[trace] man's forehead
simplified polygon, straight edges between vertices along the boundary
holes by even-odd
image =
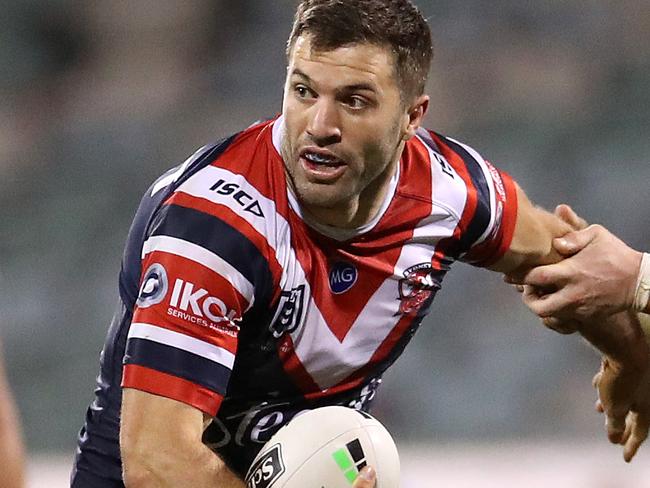
[[[351,76],[357,75],[363,77],[370,77],[380,82],[383,77],[392,77],[394,64],[392,52],[386,47],[368,42],[345,45],[330,49],[322,48],[313,45],[311,36],[300,36],[296,41],[291,51],[289,62],[289,75],[293,74],[296,70],[311,77],[310,71],[318,71],[329,66]]]

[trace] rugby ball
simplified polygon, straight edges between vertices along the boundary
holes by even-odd
[[[373,467],[377,474],[376,488],[399,488],[400,466],[398,452],[392,437],[382,424],[367,413],[340,406],[329,406],[303,412],[296,416],[267,442],[251,464],[245,479],[248,488],[350,488],[362,468],[367,464]]]

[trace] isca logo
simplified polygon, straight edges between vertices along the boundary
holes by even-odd
[[[355,439],[347,444],[344,448],[339,449],[332,454],[332,457],[351,486],[358,476],[361,469],[367,465],[365,455],[359,439]]]
[[[283,462],[280,444],[276,444],[258,460],[255,464],[250,467],[245,480],[248,488],[270,488],[273,484],[285,471],[285,467]]]
[[[329,283],[331,291],[335,294],[341,294],[349,290],[356,282],[358,277],[358,273],[356,268],[354,265],[344,262],[336,262],[331,268],[329,275]]]

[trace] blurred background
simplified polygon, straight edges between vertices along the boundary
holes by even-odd
[[[296,2],[288,0],[157,0],[88,2],[79,0],[7,0],[0,18],[0,330],[9,374],[21,412],[32,461],[31,487],[42,478],[65,483],[77,432],[92,396],[99,354],[117,296],[117,279],[123,243],[141,194],[158,175],[183,160],[197,148],[280,111],[285,62],[284,47]],[[550,0],[546,2],[421,0],[417,2],[432,27],[436,53],[428,88],[432,101],[426,125],[472,145],[493,163],[513,175],[536,203],[550,209],[562,201],[570,204],[589,221],[602,223],[638,249],[650,249],[650,213],[647,209],[650,168],[650,3],[644,0]],[[602,419],[594,411],[590,381],[599,357],[577,337],[562,337],[543,329],[499,276],[459,264],[447,279],[428,318],[405,353],[387,374],[374,411],[395,435],[411,477],[405,486],[464,486],[479,459],[478,486],[534,486],[514,480],[516,465],[541,481],[557,474],[562,458],[571,472],[589,472],[591,477],[554,486],[650,486],[650,475],[639,475],[650,459],[647,445],[633,467],[624,467],[619,450],[606,444]],[[445,469],[457,469],[454,481],[442,482]],[[557,453],[577,453],[580,465]]]

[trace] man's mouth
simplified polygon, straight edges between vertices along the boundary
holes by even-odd
[[[329,153],[305,150],[300,153],[300,159],[303,167],[307,173],[312,179],[324,182],[332,181],[336,179],[345,171],[346,163],[341,159]]]

